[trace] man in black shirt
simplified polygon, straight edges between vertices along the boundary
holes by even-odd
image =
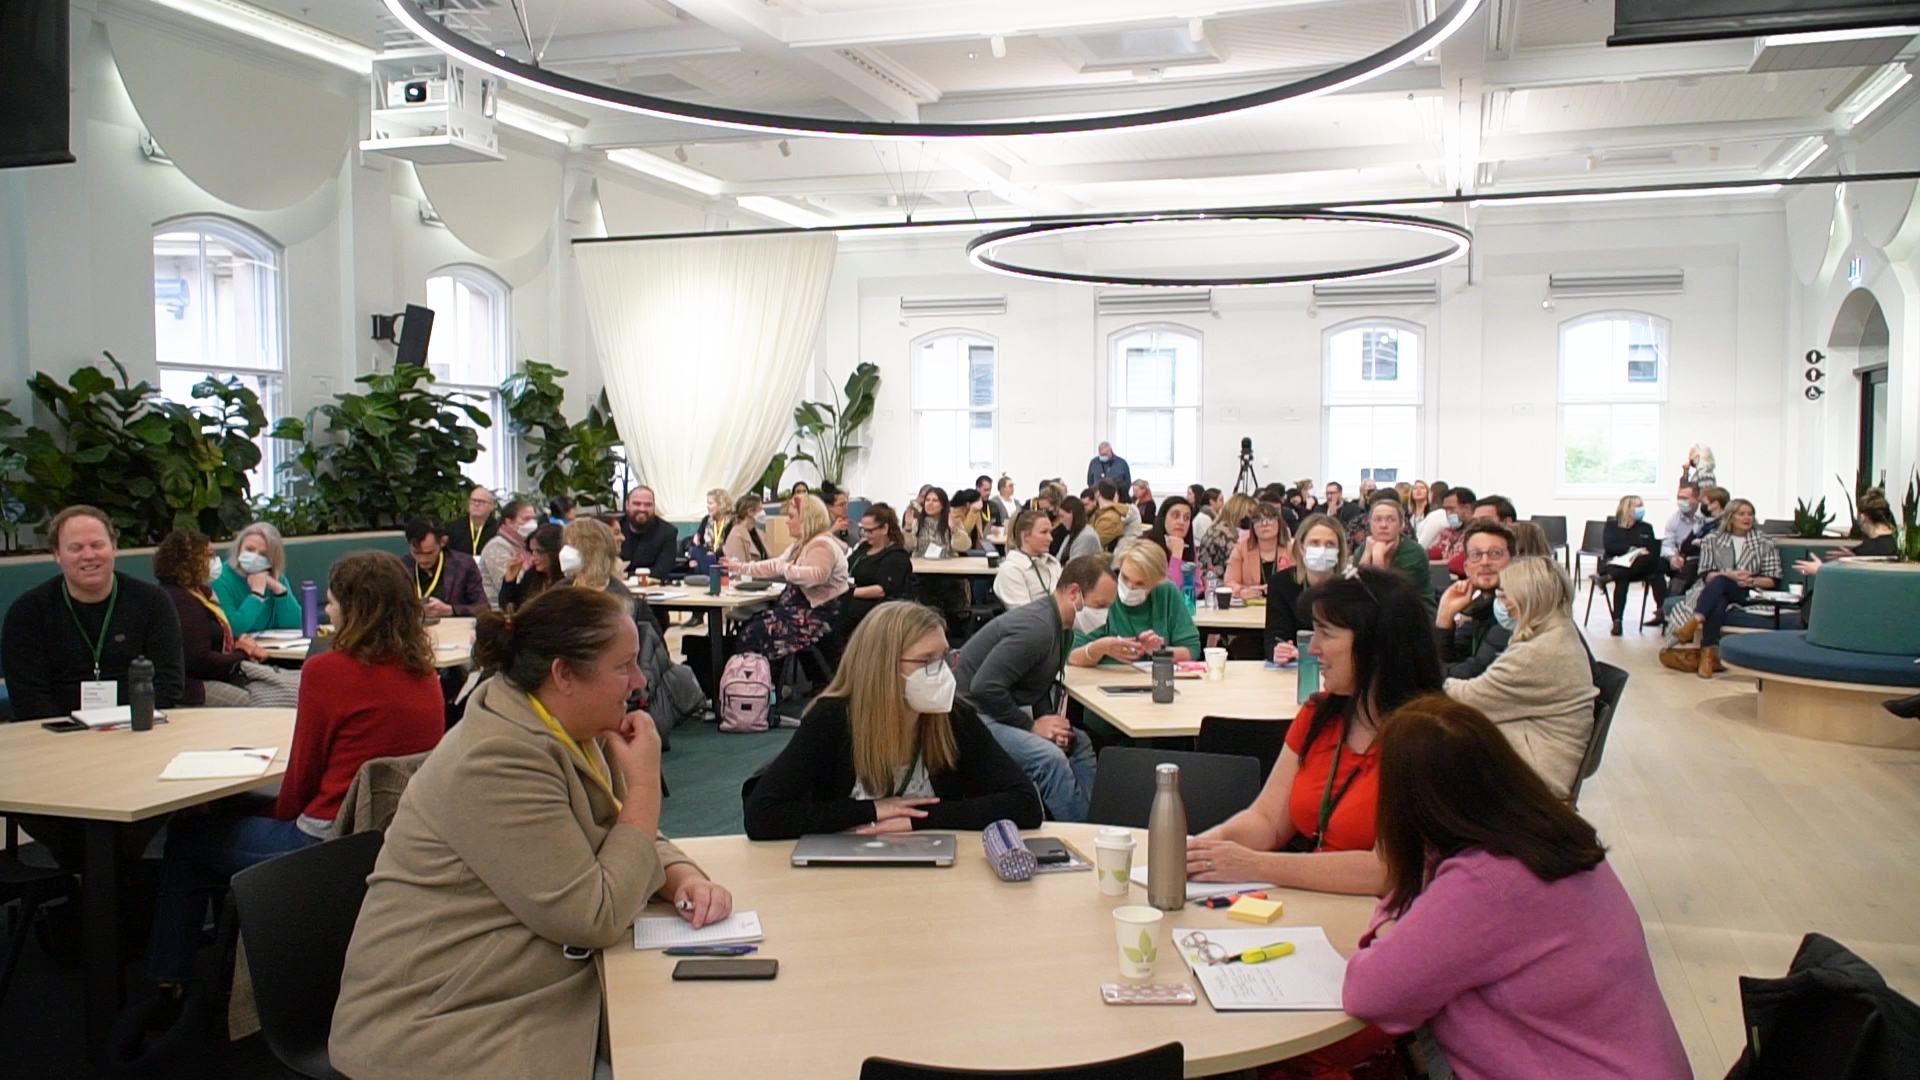
[[[495,515],[497,501],[493,491],[483,486],[476,486],[470,493],[467,503],[467,517],[450,527],[447,546],[450,550],[477,558],[485,544],[498,533],[500,524]]]
[[[673,569],[678,551],[678,532],[673,525],[656,515],[655,493],[650,487],[640,486],[633,489],[628,496],[625,515],[620,521],[621,543],[620,556],[628,574],[645,572],[656,578],[664,578]]]
[[[106,514],[95,508],[76,505],[60,512],[49,524],[48,535],[61,574],[21,595],[7,612],[0,636],[0,656],[15,717],[22,720],[62,717],[83,706],[83,683],[101,683],[99,703],[127,704],[127,670],[133,658],[144,657],[154,664],[155,706],[164,709],[177,705],[186,687],[181,632],[175,605],[159,587],[115,571],[116,534]]]

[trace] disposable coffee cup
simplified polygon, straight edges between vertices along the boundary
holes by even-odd
[[[1001,555],[997,554],[990,554],[986,556],[986,565],[990,568],[996,568],[1000,565]]]
[[[1131,867],[1136,842],[1130,829],[1109,827],[1101,830],[1095,837],[1095,860],[1096,878],[1101,894],[1111,896],[1124,896],[1129,892]]]
[[[1120,977],[1129,980],[1147,980],[1153,976],[1157,956],[1159,932],[1163,914],[1159,909],[1144,905],[1126,905],[1114,909],[1113,913],[1118,949],[1118,964]]]
[[[1231,588],[1217,588],[1213,591],[1212,598],[1215,609],[1224,611],[1230,609],[1232,605],[1233,594]]]
[[[1219,647],[1208,647],[1203,650],[1204,661],[1206,665],[1207,677],[1210,681],[1219,681],[1224,679],[1228,654],[1227,649]]]

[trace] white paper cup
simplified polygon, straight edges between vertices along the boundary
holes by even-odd
[[[1129,893],[1131,866],[1136,843],[1131,830],[1123,828],[1104,828],[1095,837],[1095,862],[1096,878],[1101,894],[1111,896],[1125,896]]]
[[[1144,905],[1127,905],[1113,909],[1116,931],[1119,973],[1122,978],[1132,980],[1146,980],[1152,978],[1157,957],[1159,932],[1164,913],[1158,909]]]
[[[1228,654],[1227,649],[1219,647],[1209,647],[1202,650],[1207,670],[1207,678],[1212,681],[1221,681],[1224,677]]]

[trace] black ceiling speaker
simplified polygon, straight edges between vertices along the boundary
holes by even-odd
[[[1911,25],[1920,25],[1920,3],[1913,0],[1615,0],[1615,28],[1608,45],[1632,45]]]

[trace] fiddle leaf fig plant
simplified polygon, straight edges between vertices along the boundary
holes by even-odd
[[[509,429],[526,447],[525,466],[535,491],[547,499],[565,495],[584,505],[604,505],[612,496],[618,459],[613,450],[623,444],[604,389],[583,420],[569,424],[561,409],[564,393],[558,381],[570,373],[555,366],[528,359],[521,370],[504,381],[499,389],[507,406]]]

